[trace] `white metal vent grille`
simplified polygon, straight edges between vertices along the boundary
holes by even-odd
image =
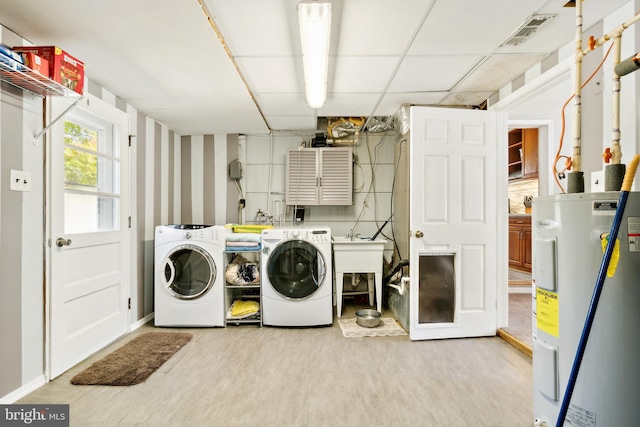
[[[519,27],[512,34],[508,39],[503,42],[501,46],[512,46],[517,45],[523,42],[536,32],[540,27],[556,16],[557,15],[551,14],[546,15],[532,15]]]

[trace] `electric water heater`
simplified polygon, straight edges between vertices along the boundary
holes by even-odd
[[[554,195],[536,198],[533,202],[532,226],[533,264],[533,414],[536,425],[555,426],[570,375],[603,258],[602,238],[608,236],[619,201],[620,192],[604,192]],[[617,237],[617,247],[614,251],[597,307],[570,403],[563,426],[596,427],[640,425],[640,192],[630,192]]]

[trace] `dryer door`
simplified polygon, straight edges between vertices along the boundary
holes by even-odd
[[[165,258],[160,268],[160,277],[163,282],[165,288],[175,297],[181,299],[195,299],[207,293],[212,287],[215,282],[217,272],[215,263],[209,253],[200,247],[188,244],[184,245],[176,246]]]
[[[284,297],[291,299],[304,299],[313,295],[324,281],[326,270],[326,265],[323,255],[315,246],[308,242],[296,240],[283,242],[275,247],[269,256],[267,267],[268,278],[274,290]]]

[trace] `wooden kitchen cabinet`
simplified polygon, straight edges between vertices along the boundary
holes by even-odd
[[[525,129],[513,129],[509,131],[508,146],[508,171],[510,180],[521,179],[529,179],[538,177],[538,128],[527,128]]]
[[[531,272],[532,268],[532,240],[531,217],[526,215],[515,215],[509,217],[509,230],[508,234],[509,248],[509,267],[524,271]]]

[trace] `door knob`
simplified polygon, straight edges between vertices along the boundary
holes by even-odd
[[[72,242],[71,239],[58,238],[56,241],[56,245],[59,247],[68,246],[70,246]]]
[[[415,237],[420,238],[422,238],[424,236],[423,232],[422,232],[418,230],[417,232],[416,230]]]

